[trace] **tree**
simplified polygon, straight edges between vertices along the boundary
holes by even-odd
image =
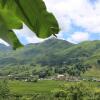
[[[45,78],[47,75],[48,74],[44,71],[41,71],[39,74],[39,78]]]
[[[67,94],[65,90],[57,90],[53,91],[54,93],[54,97],[58,98],[58,100],[61,99],[62,100],[62,98],[66,98],[64,99],[67,100],[66,97],[67,99]]]
[[[79,63],[76,64],[71,66],[68,66],[67,69],[67,73],[71,76],[73,77],[74,76],[78,77],[82,74],[80,73],[85,73],[90,67],[91,69],[91,66],[87,64]]]
[[[42,38],[46,38],[52,35],[53,33],[53,35],[57,34],[59,30],[59,26],[57,21],[55,17],[54,17],[52,13],[47,12],[46,6],[45,5],[43,1],[44,0],[0,0],[0,38],[4,39],[7,42],[13,46],[13,49],[15,49],[22,46],[22,45],[15,34],[14,33],[13,29],[22,29],[23,25],[23,23],[27,25],[33,32],[35,32],[38,37]]]
[[[62,68],[56,67],[54,71],[56,72],[54,73],[64,74],[66,72],[66,68]]]
[[[0,82],[0,97],[4,100],[6,98],[8,98],[10,90],[9,90],[7,81],[5,80],[4,80]]]
[[[65,98],[63,99],[66,100],[95,100],[91,98],[93,98],[93,88],[92,90],[91,86],[88,85],[81,82],[79,82],[77,83],[71,84],[73,83],[69,84],[66,84],[62,86],[60,90],[54,91],[54,96],[57,98]],[[62,100],[64,100],[62,99],[60,99]]]

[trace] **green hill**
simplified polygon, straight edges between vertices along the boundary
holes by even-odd
[[[42,59],[46,59],[44,58],[48,57],[52,55],[56,55],[54,54],[59,53],[64,50],[74,45],[74,44],[67,42],[67,41],[55,39],[53,38],[54,39],[50,39],[42,43],[38,44],[31,44],[27,45],[23,48],[19,49],[15,51],[6,51],[6,53],[0,50],[0,53],[4,54],[4,56],[0,56],[0,63],[3,63],[1,64],[0,65],[1,67],[4,63],[1,62],[7,62],[7,59],[9,59],[8,63],[11,64],[18,64],[16,65],[21,64],[27,64],[32,63],[36,62],[35,63]],[[6,48],[9,49],[9,47]]]
[[[38,65],[39,66],[47,66],[51,67],[60,66],[62,67],[63,64],[69,65],[73,65],[81,61],[82,63],[91,65],[93,67],[92,69],[98,70],[100,65],[100,41],[89,41],[83,42],[79,44],[73,44],[68,42],[64,40],[61,40],[53,38],[51,39],[45,41],[45,42],[34,44],[29,44],[27,45],[23,48],[21,48],[15,51],[11,50],[11,47],[7,47],[3,45],[0,45],[0,68],[8,70],[10,67],[13,68],[20,66],[29,66],[33,67]],[[88,73],[90,73],[89,70]]]

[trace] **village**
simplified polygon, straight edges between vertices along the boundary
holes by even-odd
[[[13,80],[23,81],[28,82],[38,82],[38,80],[57,80],[69,82],[76,82],[85,81],[96,82],[100,82],[100,78],[91,77],[87,78],[75,77],[74,76],[72,77],[73,76],[69,77],[68,75],[60,74],[56,74],[58,75],[42,78],[44,77],[32,76],[34,75],[26,76],[18,76],[12,75],[4,76],[0,76],[0,79],[4,79]]]

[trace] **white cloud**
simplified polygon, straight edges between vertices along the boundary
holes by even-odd
[[[69,16],[67,15],[66,10],[66,4],[68,0],[44,0],[45,3],[47,7],[47,9],[49,12],[53,12],[53,13],[57,19],[60,27],[62,31],[68,31],[70,28],[71,21]]]
[[[48,10],[49,11],[53,12],[58,20],[61,28],[63,30],[61,31],[66,31],[67,35],[69,33],[67,33],[71,27],[71,21],[76,25],[81,27],[85,29],[86,29],[87,32],[92,33],[99,33],[100,31],[100,0],[96,0],[95,3],[96,4],[92,4],[90,1],[92,0],[44,0],[47,6]]]
[[[32,43],[36,43],[44,41],[44,39],[41,39],[36,36],[35,33],[33,33],[24,23],[23,28],[24,29],[18,30],[14,30],[14,31],[18,37],[22,42]],[[21,40],[21,38],[24,38],[26,41]]]
[[[1,39],[0,38],[0,43],[5,45],[8,46],[9,46],[9,44],[3,40]]]
[[[67,38],[68,41],[74,43],[78,43],[84,41],[89,40],[89,33],[83,32],[77,32],[73,33],[69,38]]]
[[[63,31],[60,31],[58,35],[57,33],[57,38],[62,39],[64,39],[64,36]]]

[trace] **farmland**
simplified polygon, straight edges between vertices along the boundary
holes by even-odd
[[[49,93],[55,89],[59,88],[59,86],[65,83],[64,81],[60,81],[48,80],[41,80],[35,83],[31,82],[16,81],[9,81],[9,87],[11,91],[11,93],[23,94],[27,94],[42,93]]]

